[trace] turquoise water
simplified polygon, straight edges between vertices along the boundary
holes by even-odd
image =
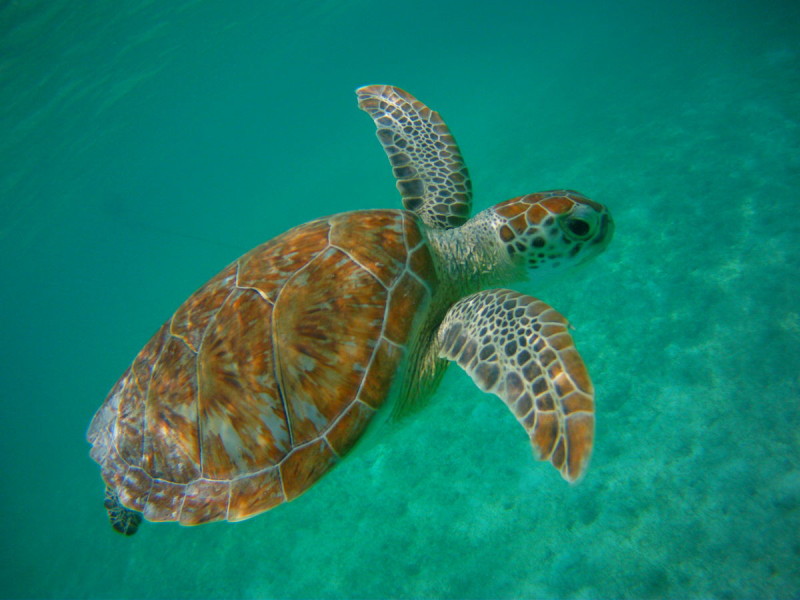
[[[800,592],[800,209],[800,3],[785,1],[557,2],[408,2],[382,5],[364,0],[262,3],[31,0],[0,3],[0,265],[2,428],[0,439],[0,597],[521,598],[796,598]],[[572,488],[551,467],[533,461],[525,435],[499,400],[481,393],[461,370],[451,369],[428,409],[343,464],[300,499],[247,522],[190,528],[146,523],[134,538],[122,538],[107,525],[98,468],[89,458],[84,429],[108,390],[148,338],[188,295],[238,255],[293,225],[341,210],[400,206],[389,169],[368,117],[356,109],[353,89],[367,83],[391,83],[407,89],[444,114],[472,172],[478,209],[523,193],[561,187],[575,188],[612,208],[617,235],[605,255],[543,289],[534,280],[518,289],[539,296],[568,316],[597,388],[598,432],[589,476]]]

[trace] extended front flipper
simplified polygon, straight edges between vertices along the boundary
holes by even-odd
[[[454,304],[446,315],[438,331],[439,355],[458,363],[472,378],[482,390],[495,394],[504,401],[528,433],[537,459],[550,461],[568,481],[573,482],[579,479],[587,467],[592,448],[594,428],[594,391],[586,369],[569,333],[566,319],[551,307],[535,298],[505,289],[480,291]]]
[[[390,161],[405,208],[414,212],[430,227],[437,229],[448,229],[462,225],[469,218],[472,200],[471,184],[468,172],[454,138],[439,114],[400,88],[382,85],[371,85],[357,89],[359,107],[370,115],[376,124],[378,137]]]

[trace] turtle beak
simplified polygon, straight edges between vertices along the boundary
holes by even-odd
[[[582,264],[587,262],[604,251],[609,244],[613,237],[615,228],[613,220],[609,212],[604,211],[600,218],[600,224],[597,233],[588,243],[586,248],[582,253],[583,257],[578,264]]]
[[[600,251],[604,250],[608,245],[613,237],[615,228],[613,220],[609,212],[606,211],[602,216],[600,225],[595,242],[600,246]]]

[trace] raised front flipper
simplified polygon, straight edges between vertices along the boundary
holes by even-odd
[[[458,363],[484,391],[493,393],[504,401],[528,433],[537,459],[550,461],[568,481],[573,482],[579,479],[587,467],[592,448],[594,425],[594,392],[588,373],[569,333],[566,319],[548,305],[534,298],[506,289],[494,289],[473,294],[456,303],[448,312],[438,331],[439,355]]]
[[[359,108],[371,115],[377,127],[377,135],[390,161],[405,208],[416,213],[428,226],[439,229],[447,229],[460,226],[469,218],[472,200],[471,182],[456,142],[440,115],[400,88],[381,85],[371,85],[357,89]]]

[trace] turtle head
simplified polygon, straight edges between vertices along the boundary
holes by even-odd
[[[513,263],[538,271],[554,271],[586,262],[604,250],[613,236],[614,226],[609,211],[602,205],[593,201],[574,191],[560,190],[531,194],[511,199],[491,208],[495,215],[495,230]]]

